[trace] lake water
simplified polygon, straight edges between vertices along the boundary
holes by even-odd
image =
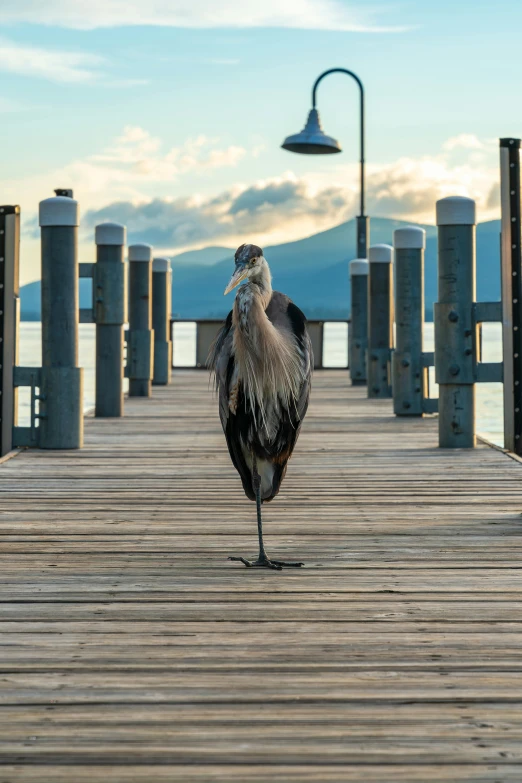
[[[477,410],[477,431],[498,445],[503,445],[503,415],[502,384],[476,384]],[[94,365],[95,359],[95,327],[91,324],[79,324],[79,363],[84,369],[84,409],[88,410],[94,407],[95,387]],[[331,322],[325,324],[323,353],[325,367],[344,367],[347,362],[347,324]],[[20,332],[20,366],[39,366],[41,362],[41,324],[34,322],[22,322]],[[195,324],[187,323],[180,323],[175,325],[174,336],[174,363],[181,366],[195,365],[196,348],[195,339]],[[483,362],[496,362],[502,359],[501,324],[492,323],[483,325]],[[29,389],[19,389],[19,424],[24,425],[29,424]],[[433,352],[433,323],[425,323],[424,350]],[[430,369],[430,396],[437,397],[437,386],[434,382],[434,369]],[[125,379],[125,391],[128,383]]]

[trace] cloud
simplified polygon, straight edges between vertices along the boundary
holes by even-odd
[[[126,126],[121,136],[117,137],[102,153],[93,155],[85,161],[74,164],[76,174],[81,173],[92,182],[97,179],[103,187],[119,184],[125,186],[142,185],[146,182],[158,183],[171,181],[180,175],[188,172],[199,173],[221,168],[236,166],[247,154],[247,149],[236,145],[219,148],[219,140],[202,135],[188,139],[183,145],[162,151],[163,144],[160,138],[154,136],[148,131],[138,126]]]
[[[145,241],[166,254],[216,243],[237,246],[247,239],[262,245],[292,241],[338,225],[359,213],[358,165],[339,165],[338,160],[318,161],[320,168],[298,176],[291,172],[250,183],[239,182],[210,195],[197,194],[197,177],[202,176],[205,189],[209,188],[209,173],[257,154],[259,148],[222,147],[218,139],[201,136],[188,140],[178,147],[164,148],[162,141],[141,127],[127,126],[120,135],[99,153],[42,174],[3,182],[4,203],[21,203],[23,210],[23,282],[37,277],[39,266],[39,231],[34,210],[39,200],[50,195],[54,187],[73,187],[82,207],[81,240],[82,260],[89,260],[93,252],[92,231],[94,225],[105,220],[117,220],[127,225],[130,242]],[[435,201],[445,196],[462,195],[476,199],[479,221],[499,217],[497,148],[488,140],[479,140],[484,150],[470,144],[449,149],[445,143],[437,154],[415,158],[405,157],[388,163],[367,165],[367,213],[372,217],[387,217],[431,224],[435,223]],[[178,192],[191,192],[191,196],[171,197],[173,181]]]
[[[161,248],[181,248],[204,244],[219,239],[231,238],[244,233],[264,234],[272,229],[277,218],[287,231],[293,219],[301,220],[305,212],[311,221],[310,202],[306,194],[306,184],[295,180],[280,180],[255,187],[257,197],[249,196],[247,206],[242,199],[247,190],[238,187],[223,192],[212,198],[193,197],[173,199],[155,199],[145,204],[134,204],[130,202],[117,202],[99,210],[91,211],[84,216],[84,225],[89,231],[96,224],[105,220],[114,220],[125,223],[129,228],[131,241],[146,241]],[[325,212],[330,211],[326,193],[322,195]],[[278,202],[274,198],[274,194],[279,187],[282,195]],[[315,215],[321,210],[316,201]]]
[[[435,203],[438,199],[453,195],[463,195],[476,199],[479,210],[487,207],[487,195],[492,183],[497,177],[496,168],[485,166],[477,166],[471,161],[462,162],[458,165],[450,165],[445,155],[431,157],[425,156],[418,159],[402,158],[395,162],[379,168],[370,167],[368,179],[368,204],[375,214],[393,217],[410,217],[416,220],[434,223]]]
[[[249,238],[260,243],[290,241],[331,227],[351,218],[358,210],[357,167],[341,167],[327,176],[314,174],[297,177],[290,172],[281,177],[267,179],[248,186],[239,184],[207,199],[197,196],[173,199],[159,199],[137,202],[122,200],[85,214],[84,225],[89,229],[102,220],[116,220],[127,224],[131,241],[146,241],[165,251],[171,251],[203,246],[216,241],[235,243]],[[466,195],[477,200],[479,219],[483,220],[497,217],[498,205],[495,195],[498,185],[496,164],[477,166],[473,158],[475,147],[469,146],[468,159],[463,160],[457,165],[451,164],[449,152],[443,150],[439,155],[419,158],[402,158],[392,163],[367,168],[367,202],[369,215],[434,223],[435,203],[439,198],[451,195]]]
[[[445,142],[442,148],[447,151],[452,151],[461,148],[466,149],[483,150],[486,146],[485,142],[480,140],[476,135],[472,134],[463,133],[457,136],[452,137]]]
[[[500,183],[496,182],[491,188],[487,197],[486,204],[488,208],[499,212],[501,200],[500,195]]]
[[[62,167],[39,174],[3,182],[2,187],[5,200],[22,204],[26,216],[26,205],[35,205],[50,194],[55,187],[73,188],[84,209],[103,203],[128,200],[133,203],[145,203],[148,193],[171,192],[172,184],[184,176],[191,175],[191,188],[198,177],[208,177],[212,172],[235,167],[248,155],[255,158],[260,152],[259,144],[250,150],[236,145],[222,146],[219,139],[201,135],[188,139],[180,146],[166,147],[160,138],[141,127],[129,125],[104,149],[83,159],[73,161]],[[26,224],[27,230],[36,237],[38,232],[35,220],[31,218]]]
[[[322,226],[324,220],[338,222],[347,218],[354,205],[353,195],[336,188],[316,190],[305,181],[288,174],[283,177],[267,180],[251,187],[237,186],[210,198],[193,197],[173,199],[154,199],[146,203],[134,204],[128,201],[116,202],[98,210],[92,210],[85,215],[83,223],[89,231],[99,222],[114,220],[127,224],[132,241],[146,241],[160,248],[178,249],[204,244],[218,239],[230,241],[246,234],[275,238],[279,236],[275,227],[281,231],[281,239],[288,238],[288,233],[301,235],[305,223],[309,233]]]
[[[27,76],[31,76],[64,83],[88,83],[96,80],[100,75],[99,68],[105,64],[105,59],[96,55],[78,52],[56,51],[12,42],[5,39],[0,39],[0,70]]]
[[[262,209],[270,209],[279,205],[288,204],[297,197],[301,198],[304,194],[299,192],[299,187],[297,181],[293,179],[277,180],[266,183],[259,183],[246,189],[238,196],[234,200],[230,207],[230,215],[237,215],[244,212],[250,212]]]
[[[362,9],[358,3],[347,3],[342,0],[287,0],[283,3],[278,0],[219,0],[193,0],[189,3],[184,0],[122,0],[43,0],[2,0],[2,17],[4,24],[26,22],[82,29],[131,25],[160,25],[187,28],[222,28],[277,27],[358,32],[396,32],[407,28],[386,24],[381,21],[383,10],[382,5]]]
[[[132,241],[146,241],[165,251],[199,247],[217,240],[233,243],[249,235],[261,244],[292,240],[327,229],[348,219],[359,211],[358,165],[324,164],[320,169],[298,176],[291,172],[250,183],[239,182],[212,195],[197,194],[197,178],[202,177],[207,190],[209,173],[232,167],[259,153],[258,146],[250,150],[235,145],[221,146],[219,140],[201,135],[174,147],[166,147],[160,138],[140,126],[126,126],[121,134],[99,152],[42,175],[4,183],[4,197],[16,203],[35,203],[49,194],[54,187],[73,187],[82,205],[84,236],[98,221],[116,220],[127,224]],[[477,140],[485,149],[478,149],[476,144],[459,145],[458,149],[446,142],[438,154],[416,158],[404,157],[390,163],[367,165],[366,190],[367,213],[371,215],[434,223],[435,200],[450,195],[466,195],[477,200],[479,219],[484,220],[498,216],[498,202],[495,195],[498,179],[496,148],[489,151],[489,142]],[[190,197],[171,197],[173,183],[177,182],[177,190],[186,186],[182,179],[186,174]],[[25,225],[25,235],[38,236],[35,219]]]
[[[24,76],[34,77],[60,83],[79,84],[94,84],[108,88],[130,87],[148,84],[148,80],[140,78],[112,78],[107,72],[109,64],[108,60],[101,56],[85,52],[81,52],[54,50],[22,44],[0,38],[0,70]]]

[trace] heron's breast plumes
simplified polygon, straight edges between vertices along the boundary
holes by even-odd
[[[241,385],[243,392],[251,410],[259,412],[260,419],[259,423],[269,440],[275,434],[274,429],[277,425],[277,415],[281,406],[289,410],[295,408],[305,376],[306,369],[303,362],[302,352],[290,328],[275,327],[266,315],[263,301],[251,291],[245,291],[243,295],[236,298],[233,314],[233,349],[237,370],[237,380]]]

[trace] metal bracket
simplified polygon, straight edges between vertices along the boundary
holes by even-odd
[[[498,322],[502,321],[502,302],[475,302],[472,306],[475,323]]]
[[[41,367],[34,367],[14,366],[14,385],[17,387],[22,387],[31,386],[40,387],[41,381]]]
[[[438,398],[425,397],[422,402],[423,413],[429,413],[433,414],[438,412]]]
[[[472,304],[472,311],[475,324],[502,322],[502,302],[477,302]],[[492,382],[503,383],[503,362],[477,362],[475,370],[476,372],[476,382]],[[481,355],[482,347],[480,342],[480,351],[479,356]]]
[[[503,362],[493,363],[477,363],[476,368],[476,382],[492,382],[503,383]]]
[[[88,278],[93,280],[93,286],[92,299],[93,303],[91,308],[79,308],[79,323],[95,323],[94,306],[94,283],[95,263],[79,263],[79,278]]]
[[[43,398],[36,394],[36,389],[41,387],[41,367],[30,367],[14,366],[13,381],[15,387],[31,387],[30,415],[30,427],[16,426],[13,427],[13,447],[37,447],[39,438],[39,429],[36,425],[36,420],[43,417],[36,413],[36,401]]]
[[[129,351],[130,329],[124,329],[123,336],[124,346],[123,369],[123,374],[124,378],[129,378],[130,376],[129,374],[130,372],[128,360],[129,355]]]
[[[94,273],[95,263],[79,263],[79,278],[92,278]]]
[[[433,351],[431,352],[422,352],[421,357],[422,366],[424,371],[424,395],[422,401],[422,412],[429,414],[438,413],[438,398],[433,398],[429,397],[429,378],[428,371],[430,367],[434,367],[435,361],[435,356]]]
[[[95,323],[93,309],[89,308],[79,308],[79,323]]]

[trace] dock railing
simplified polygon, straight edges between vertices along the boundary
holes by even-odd
[[[195,324],[196,336],[195,364],[178,365],[175,349],[173,351],[173,369],[205,369],[210,348],[224,322],[224,318],[220,319],[182,319],[174,318],[170,320],[171,328],[171,343],[175,345],[175,333],[177,325],[186,324]],[[330,323],[342,323],[348,325],[348,336],[350,331],[350,319],[329,319],[321,320],[313,319],[308,321],[307,325],[311,340],[314,354],[314,369],[324,369],[324,346],[325,338],[324,325]],[[346,370],[349,366],[348,359],[345,364],[328,368]]]

